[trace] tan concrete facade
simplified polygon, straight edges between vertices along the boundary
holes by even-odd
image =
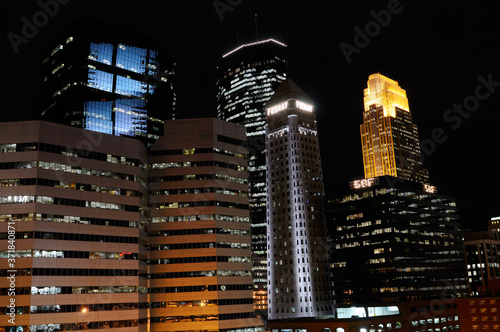
[[[252,332],[265,330],[261,320],[254,316],[252,293],[251,242],[248,203],[247,152],[245,129],[241,126],[214,119],[169,121],[164,125],[168,133],[154,145],[149,153],[139,140],[108,135],[41,121],[0,123],[0,331],[62,331],[118,328],[122,331],[238,331]]]

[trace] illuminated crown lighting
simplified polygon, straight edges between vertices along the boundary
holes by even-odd
[[[272,42],[273,42],[284,47],[287,47],[287,45],[283,43],[277,41],[273,39],[269,39],[261,41],[245,44],[244,44],[231,51],[227,53],[222,56],[224,58],[240,49],[245,47],[252,46],[265,43]]]

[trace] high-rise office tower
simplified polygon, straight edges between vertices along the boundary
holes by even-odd
[[[18,332],[86,330],[107,328],[146,331],[147,323],[147,261],[144,206],[147,193],[145,168],[147,150],[140,141],[126,137],[118,137],[43,121],[0,123],[0,275],[0,306],[3,312],[15,315],[0,315],[0,330]]]
[[[332,241],[332,253],[330,259],[333,267],[334,287],[337,303],[344,305],[367,303],[388,303],[451,298],[467,295],[467,285],[461,233],[458,220],[458,211],[454,198],[438,193],[435,187],[413,181],[397,179],[387,176],[374,178],[352,181],[344,194],[328,202],[329,221],[328,223]]]
[[[244,127],[216,119],[207,118],[165,121],[165,136],[159,139],[151,148],[150,190],[150,214],[149,237],[151,324],[151,331],[197,331],[252,332],[265,330],[262,321],[254,316],[249,209],[248,204],[247,145]]]
[[[313,102],[293,81],[287,79],[276,91],[266,106],[266,146],[267,228],[268,286],[269,305],[268,314],[270,319],[329,316],[333,315],[331,287],[328,278],[328,264],[324,202],[324,189],[319,144]]]
[[[364,90],[364,104],[363,123],[360,127],[365,178],[371,178],[386,175],[428,184],[429,178],[427,170],[422,168],[422,159],[417,126],[413,123],[405,90],[400,87],[398,82],[378,73],[369,76],[367,86]]]
[[[493,232],[489,231],[487,232],[474,232],[464,234],[464,244],[465,261],[467,268],[469,292],[470,296],[476,296],[489,292],[488,280],[500,278],[500,255],[499,250],[500,244],[500,240],[495,239]]]
[[[276,89],[278,85],[286,79],[286,45],[273,39],[270,39],[242,45],[222,56],[218,69],[217,91],[217,106],[218,118],[245,126],[246,128],[249,146],[249,169],[250,205],[252,232],[252,246],[255,308],[267,313],[267,287],[266,228],[266,189],[265,156],[264,152],[265,144],[265,105]]]
[[[489,220],[488,225],[488,231],[492,233],[495,240],[500,240],[500,217],[496,216],[498,217],[493,217]]]
[[[41,69],[42,76],[41,109],[42,119],[90,130],[120,136],[136,137],[140,139],[149,147],[162,133],[164,120],[174,118],[175,96],[172,83],[174,63],[160,52],[160,46],[155,40],[118,26],[92,18],[79,20],[68,28],[58,39],[58,43],[43,57]]]

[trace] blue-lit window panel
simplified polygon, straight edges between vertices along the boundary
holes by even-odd
[[[127,70],[142,74],[146,74],[146,67],[147,49],[131,46],[123,44],[118,44],[116,60],[116,66]]]
[[[117,76],[116,83],[116,88],[115,92],[122,95],[139,97],[143,97],[148,91],[148,86],[145,82],[139,81],[121,76]]]
[[[156,75],[158,71],[157,52],[153,50],[149,50],[149,57],[147,67],[147,74],[150,75]]]
[[[89,101],[84,103],[84,115],[85,119],[83,127],[85,129],[103,133],[112,134],[113,129],[112,114],[112,108],[113,106],[111,101],[104,102],[102,101]]]
[[[145,109],[146,104],[143,100],[137,99],[120,99],[116,101],[115,110],[115,135],[138,136],[147,136],[147,112]]]
[[[87,85],[92,88],[109,92],[112,92],[113,88],[113,74],[98,70],[97,69],[89,68]]]
[[[92,60],[109,65],[112,65],[113,47],[113,45],[106,43],[98,43],[100,44],[90,42],[90,48],[89,52],[88,59]]]

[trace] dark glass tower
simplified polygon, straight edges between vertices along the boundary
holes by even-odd
[[[276,89],[286,78],[286,45],[271,39],[242,45],[224,55],[218,68],[217,93],[217,104],[218,118],[246,126],[249,148],[249,170],[250,202],[252,233],[252,247],[255,309],[267,312],[267,296],[266,219],[266,168],[264,151],[265,145],[265,105]]]
[[[41,70],[42,76],[41,111],[42,119],[98,132],[121,136],[137,137],[149,146],[162,134],[164,120],[174,118],[175,96],[172,83],[174,62],[161,55],[158,42],[152,39],[121,27],[99,20],[87,18],[78,21],[67,29],[58,39],[58,43],[43,57]]]
[[[375,303],[384,303],[439,299],[464,296],[467,292],[467,283],[462,244],[462,239],[455,200],[451,197],[437,193],[436,187],[409,180],[403,180],[388,176],[353,181],[343,195],[329,202],[327,206],[331,216],[328,223],[333,242],[331,260],[334,278],[334,286],[337,303],[341,305]]]
[[[323,179],[316,120],[312,100],[291,80],[287,79],[277,90],[268,103],[266,109],[267,116],[266,123],[267,207],[267,249],[268,273],[269,319],[276,319],[333,316],[332,295],[328,274],[327,236],[325,219]]]

